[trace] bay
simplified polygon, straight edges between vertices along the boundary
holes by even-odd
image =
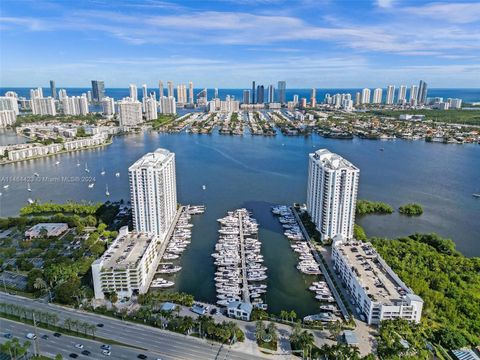
[[[318,306],[308,289],[308,278],[300,274],[295,268],[297,261],[277,219],[270,212],[271,205],[306,201],[306,190],[308,153],[320,148],[327,148],[342,155],[361,168],[359,198],[387,202],[396,208],[408,202],[418,202],[424,207],[424,214],[417,218],[409,218],[396,213],[386,216],[371,216],[358,219],[369,236],[395,237],[420,232],[434,232],[454,240],[459,250],[467,256],[480,256],[478,237],[480,230],[480,199],[473,198],[472,193],[480,191],[480,148],[477,144],[450,145],[398,140],[385,142],[356,139],[349,141],[327,139],[314,135],[307,137],[271,137],[174,134],[145,133],[116,137],[112,145],[92,150],[64,154],[0,167],[0,185],[9,184],[9,189],[0,188],[0,216],[14,216],[30,197],[44,201],[64,202],[68,200],[106,201],[129,198],[127,168],[140,156],[159,147],[166,148],[176,153],[178,200],[184,204],[206,204],[207,213],[195,217],[192,242],[180,261],[183,269],[176,277],[176,290],[192,293],[199,300],[213,302],[215,298],[213,259],[210,255],[217,240],[217,219],[224,216],[226,211],[246,206],[260,223],[259,235],[266,264],[269,269],[267,301],[272,312],[294,309],[301,315],[318,312]],[[15,134],[3,131],[0,135],[0,143],[15,142]],[[27,190],[27,182],[33,179],[31,194]],[[104,191],[107,183],[111,196],[107,198]],[[88,188],[89,181],[96,181],[93,189]],[[83,171],[86,163],[91,173]],[[38,178],[33,177],[34,172],[40,173]],[[105,177],[100,174],[102,169],[106,171]],[[120,172],[120,177],[115,177],[115,172]]]

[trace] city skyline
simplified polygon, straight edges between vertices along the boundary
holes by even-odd
[[[285,80],[290,88],[321,87],[325,88],[378,87],[384,84],[411,84],[422,78],[433,88],[476,87],[479,82],[479,32],[480,4],[470,1],[460,2],[365,1],[353,6],[347,2],[319,1],[301,1],[295,8],[281,0],[258,1],[246,0],[238,2],[220,1],[182,3],[150,0],[134,4],[126,2],[115,3],[115,10],[108,1],[75,3],[25,2],[20,8],[12,1],[3,1],[0,25],[2,30],[0,86],[20,87],[47,84],[52,79],[66,87],[82,87],[95,78],[104,80],[108,87],[119,87],[126,83],[145,84],[153,88],[159,78],[169,78],[177,84],[187,79],[206,87],[248,88],[248,80],[259,79],[266,86]]]

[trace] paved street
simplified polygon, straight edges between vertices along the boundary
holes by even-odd
[[[47,304],[29,299],[3,293],[0,293],[0,302],[9,303],[13,303],[21,306],[33,308],[43,311],[48,311],[57,314],[61,322],[67,318],[75,319],[96,324],[101,323],[105,324],[103,328],[97,328],[96,336],[145,349],[151,352],[156,353],[163,359],[190,359],[194,360],[215,359],[235,359],[233,360],[272,358],[271,356],[260,356],[249,353],[241,352],[235,349],[236,345],[229,350],[227,346],[221,346],[220,344],[178,334],[147,326],[123,321],[100,315],[88,313],[82,311],[66,308],[52,304]]]
[[[149,359],[155,359],[161,355],[159,353],[147,352],[116,345],[112,345],[111,357],[102,354],[100,346],[103,344],[100,342],[63,335],[59,338],[53,336],[53,332],[39,328],[37,328],[38,342],[40,353],[53,358],[57,354],[61,354],[66,360],[72,352],[77,354],[79,359],[97,359],[101,360],[112,359],[121,359],[130,360],[135,359],[139,353],[147,355]],[[34,353],[34,341],[29,340],[25,337],[28,332],[34,333],[34,327],[32,326],[4,319],[0,319],[0,324],[1,334],[0,343],[4,343],[9,340],[4,337],[4,333],[10,333],[14,337],[19,338],[22,343],[28,340],[31,342],[30,353]],[[91,352],[89,356],[81,354],[82,350],[87,350]],[[75,344],[81,344],[85,347],[81,349],[75,348]],[[167,357],[162,355],[162,359],[178,359],[175,357]],[[48,340],[40,338],[45,334],[49,336]]]

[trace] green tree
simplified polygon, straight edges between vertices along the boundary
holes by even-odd
[[[257,322],[256,320],[256,327],[255,334],[257,341],[263,341],[261,340],[265,337],[266,331],[266,329],[264,324],[262,320],[258,320]]]
[[[5,353],[9,355],[12,360],[16,360],[21,358],[28,353],[28,349],[30,348],[30,342],[26,341],[22,344],[20,342],[18,338],[14,338],[8,341],[7,341],[1,345],[0,346],[0,350]]]

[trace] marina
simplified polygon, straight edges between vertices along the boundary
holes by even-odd
[[[298,219],[291,208],[286,205],[276,205],[271,208],[272,214],[277,215],[280,223],[285,230],[284,234],[290,241],[290,246],[297,255],[299,261],[296,269],[306,275],[311,275],[323,279],[323,273],[320,269],[319,263],[312,253],[312,250],[306,238],[307,235],[303,233]],[[336,301],[329,286],[326,281],[321,280],[314,281],[309,285],[308,290],[314,293],[314,298],[322,304],[320,308],[326,309],[327,308],[331,311],[338,312]],[[320,313],[315,315],[310,315],[304,318],[304,321],[335,321],[337,318],[331,314]]]
[[[219,239],[212,254],[216,266],[215,281],[217,296],[217,304],[221,306],[227,306],[231,303],[242,302],[266,310],[268,305],[264,302],[267,286],[263,283],[267,278],[267,267],[263,265],[263,257],[261,253],[261,245],[258,239],[258,224],[246,208],[228,212],[226,217],[217,220],[220,224]]]
[[[167,237],[166,247],[164,247],[160,263],[155,273],[154,278],[150,284],[150,288],[157,289],[164,289],[173,287],[175,283],[174,281],[163,278],[163,276],[172,276],[182,270],[182,267],[173,263],[168,261],[178,260],[191,242],[191,228],[194,226],[190,222],[192,215],[197,215],[205,213],[205,207],[200,205],[197,206],[187,205],[181,207],[174,227],[171,236]]]

